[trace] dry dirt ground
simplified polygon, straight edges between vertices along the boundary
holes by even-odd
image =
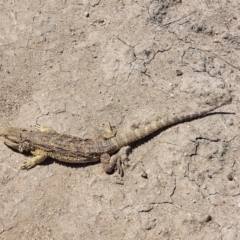
[[[98,0],[42,1],[13,0],[0,2],[0,128],[11,126],[31,128],[37,123],[53,127],[56,131],[86,138],[96,138],[109,122],[120,132],[129,126],[150,121],[154,118],[193,113],[217,104],[231,95],[234,101],[218,110],[235,112],[236,115],[213,115],[169,128],[133,147],[123,179],[118,174],[108,175],[103,172],[101,164],[77,165],[64,164],[50,159],[28,171],[20,169],[26,156],[13,151],[0,142],[0,239],[177,239],[240,239],[240,141],[239,137],[240,63],[240,2],[236,0],[195,0],[191,1],[171,0],[102,1]]]

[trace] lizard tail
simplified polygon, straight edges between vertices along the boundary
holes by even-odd
[[[191,121],[195,119],[201,118],[206,116],[211,112],[220,107],[230,102],[231,100],[232,99],[229,100],[224,102],[220,104],[209,109],[192,114],[178,117],[176,116],[170,119],[159,119],[139,127],[131,129],[130,131],[121,133],[110,139],[109,139],[114,146],[118,149],[124,146],[128,145],[149,135],[159,130],[179,123]]]

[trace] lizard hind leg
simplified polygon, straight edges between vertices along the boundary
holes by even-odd
[[[31,151],[31,152],[33,155],[34,156],[26,159],[28,160],[24,161],[24,165],[20,168],[23,169],[27,169],[27,170],[31,168],[32,168],[38,164],[42,162],[47,158],[47,154],[44,151],[40,150],[34,150],[36,151]]]
[[[104,131],[102,133],[102,137],[105,139],[109,139],[115,137],[117,132],[115,127],[113,126],[109,123],[109,125],[105,127]]]
[[[120,176],[122,177],[124,173],[123,169],[123,165],[125,165],[125,162],[128,161],[128,156],[131,149],[129,146],[124,146],[126,147],[123,147],[115,154],[111,156],[107,153],[103,153],[100,157],[100,160],[102,164],[104,171],[109,174],[112,173],[115,168],[117,169]]]

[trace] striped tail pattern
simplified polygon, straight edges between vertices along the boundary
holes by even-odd
[[[162,119],[156,120],[144,125],[132,129],[127,132],[120,133],[118,134],[114,137],[110,139],[109,139],[114,147],[118,149],[124,146],[128,145],[149,135],[157,131],[166,127],[174,125],[180,123],[190,121],[207,116],[209,113],[222,106],[230,102],[232,100],[229,100],[222,103],[209,109],[198,112],[190,115],[186,115],[178,117],[176,116],[170,119]]]

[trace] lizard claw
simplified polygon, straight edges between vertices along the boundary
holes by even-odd
[[[116,169],[117,169],[120,176],[123,177],[124,173],[123,168],[123,166],[127,166],[129,165],[125,163],[129,161],[128,156],[131,149],[129,146],[124,146],[126,147],[122,147],[117,154],[116,154],[111,157],[111,161],[115,161],[116,163]]]
[[[117,132],[116,128],[109,123],[109,126],[105,127],[104,131],[102,133],[102,137],[105,139],[109,139],[115,137]]]
[[[33,167],[31,163],[31,159],[29,158],[30,159],[26,159],[28,160],[23,162],[25,164],[21,166],[21,169],[24,170],[28,170]]]
[[[125,163],[119,158],[118,159],[116,165],[116,169],[118,170],[118,174],[122,177],[123,177],[124,173],[122,165]]]
[[[55,132],[55,130],[50,127],[45,126],[40,124],[36,124],[35,127],[36,130],[40,132]]]

